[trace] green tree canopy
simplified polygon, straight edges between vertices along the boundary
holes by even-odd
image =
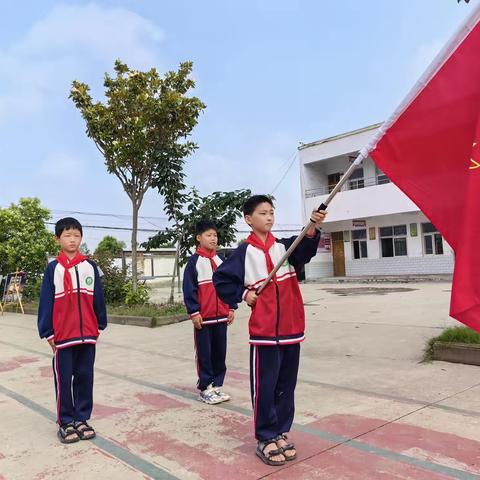
[[[21,198],[18,204],[12,204],[9,208],[0,209],[0,273],[4,274],[15,271],[17,269],[27,272],[30,280],[39,276],[44,271],[49,255],[56,255],[59,251],[53,235],[44,224],[50,219],[50,211],[42,206],[38,198]]]
[[[235,226],[237,219],[242,215],[242,206],[251,193],[248,189],[229,192],[215,192],[210,195],[202,197],[195,188],[184,196],[185,202],[185,209],[176,213],[177,224],[160,232],[143,244],[147,248],[157,248],[158,246],[179,241],[179,259],[180,265],[185,264],[196,245],[195,225],[199,220],[210,219],[215,222],[218,230],[219,245],[227,246],[235,241],[236,230]]]
[[[113,256],[119,256],[126,247],[125,242],[119,240],[112,236],[107,235],[100,241],[95,250],[95,254],[108,253]]]
[[[183,199],[178,193],[185,188],[183,168],[184,160],[198,147],[195,143],[187,140],[205,106],[197,97],[188,95],[195,85],[191,76],[192,62],[180,63],[178,71],[169,71],[162,77],[155,68],[145,71],[132,70],[118,59],[114,65],[115,77],[105,74],[105,103],[93,100],[89,92],[91,87],[84,83],[73,81],[70,96],[86,122],[86,132],[103,155],[108,172],[117,176],[132,203],[132,281],[135,290],[137,278],[137,238],[138,212],[148,188],[156,187],[171,211],[181,205]]]

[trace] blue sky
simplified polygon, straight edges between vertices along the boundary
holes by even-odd
[[[36,196],[59,217],[66,211],[113,213],[118,217],[78,216],[86,224],[129,226],[130,203],[117,178],[107,174],[102,158],[84,132],[83,122],[67,95],[73,78],[90,83],[95,97],[101,97],[104,71],[111,71],[115,58],[120,58],[132,67],[142,69],[156,66],[161,72],[175,68],[183,60],[193,60],[196,93],[207,105],[193,136],[200,148],[187,162],[188,183],[206,194],[216,190],[250,188],[257,193],[270,193],[285,171],[299,144],[382,121],[390,114],[447,39],[480,0],[457,4],[457,0],[306,0],[182,1],[134,0],[84,2],[41,0],[3,1],[0,22],[0,207],[4,207],[24,196]],[[299,174],[296,162],[275,193],[277,200],[277,222],[286,226],[301,223]],[[141,211],[142,216],[163,217],[161,201],[155,192],[148,193]],[[106,232],[88,229],[84,239],[93,247]],[[143,228],[166,224],[160,217],[142,220]],[[127,233],[116,235],[126,240]]]

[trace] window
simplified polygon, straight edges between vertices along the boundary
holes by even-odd
[[[429,255],[434,254],[439,255],[443,255],[443,243],[441,234],[437,230],[435,226],[431,223],[422,223],[422,227],[424,248],[424,254]]]
[[[353,251],[353,255],[354,259],[368,258],[367,251],[367,240],[366,229],[360,229],[358,230],[353,230],[352,233]]]
[[[364,188],[364,172],[363,167],[355,170],[351,175],[349,180],[350,190]]]
[[[379,228],[379,232],[381,243],[382,257],[407,256],[407,229],[406,225],[396,225],[398,226],[382,227]]]
[[[377,167],[376,171],[377,183],[379,185],[390,183],[390,181],[388,177],[379,169]]]
[[[334,188],[340,180],[340,179],[343,174],[341,173],[336,173],[328,175],[327,179],[328,183],[328,193],[331,193]]]

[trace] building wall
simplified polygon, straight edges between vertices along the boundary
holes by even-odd
[[[344,242],[346,276],[377,275],[432,274],[449,274],[453,272],[454,260],[452,249],[444,239],[443,242],[443,255],[424,255],[424,239],[421,224],[429,221],[422,212],[411,212],[400,214],[365,218],[366,226],[359,229],[367,229],[367,249],[368,257],[364,259],[353,259],[353,250],[352,231],[360,228],[353,227],[352,219],[339,222],[328,222],[323,224],[322,233],[341,232],[349,232],[350,240]],[[379,235],[379,228],[383,226],[407,225],[407,233],[406,239],[407,247],[407,256],[389,257],[382,257],[381,242]],[[306,267],[306,279],[312,279],[333,276],[333,261],[331,252],[319,252]],[[412,223],[417,224],[417,236],[411,236],[410,227]],[[375,239],[369,240],[369,231],[371,227],[375,228]]]
[[[157,252],[153,251],[150,253],[138,252],[138,260],[137,262],[138,272],[140,276],[160,278],[165,277],[171,277],[173,273],[175,258],[175,251],[163,252]],[[132,261],[131,253],[127,253],[125,256],[125,262],[128,269],[131,269],[131,259]],[[115,265],[121,268],[122,266],[122,259],[115,259]],[[181,279],[183,276],[184,267],[182,267],[180,273]],[[152,258],[153,260],[153,272],[152,269]]]

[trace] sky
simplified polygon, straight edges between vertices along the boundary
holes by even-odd
[[[109,0],[90,2],[41,0],[3,0],[0,24],[0,207],[5,207],[23,197],[37,196],[52,212],[52,220],[74,213],[84,225],[130,226],[131,205],[117,178],[108,174],[100,154],[85,133],[85,124],[68,96],[72,79],[89,83],[94,99],[102,99],[104,72],[112,72],[117,57],[135,69],[157,68],[161,73],[177,68],[181,61],[193,60],[194,93],[207,105],[192,136],[199,148],[186,162],[187,184],[198,188],[201,194],[249,187],[255,193],[273,193],[276,198],[276,219],[281,229],[297,228],[302,222],[299,168],[295,155],[300,142],[309,142],[379,122],[388,117],[451,35],[480,0],[459,3],[455,0],[206,0]],[[162,228],[167,224],[159,195],[150,190],[142,205],[140,227],[146,229]],[[128,242],[129,232],[85,228],[84,239],[92,249],[108,232]],[[139,237],[142,242],[150,233],[141,231]]]

